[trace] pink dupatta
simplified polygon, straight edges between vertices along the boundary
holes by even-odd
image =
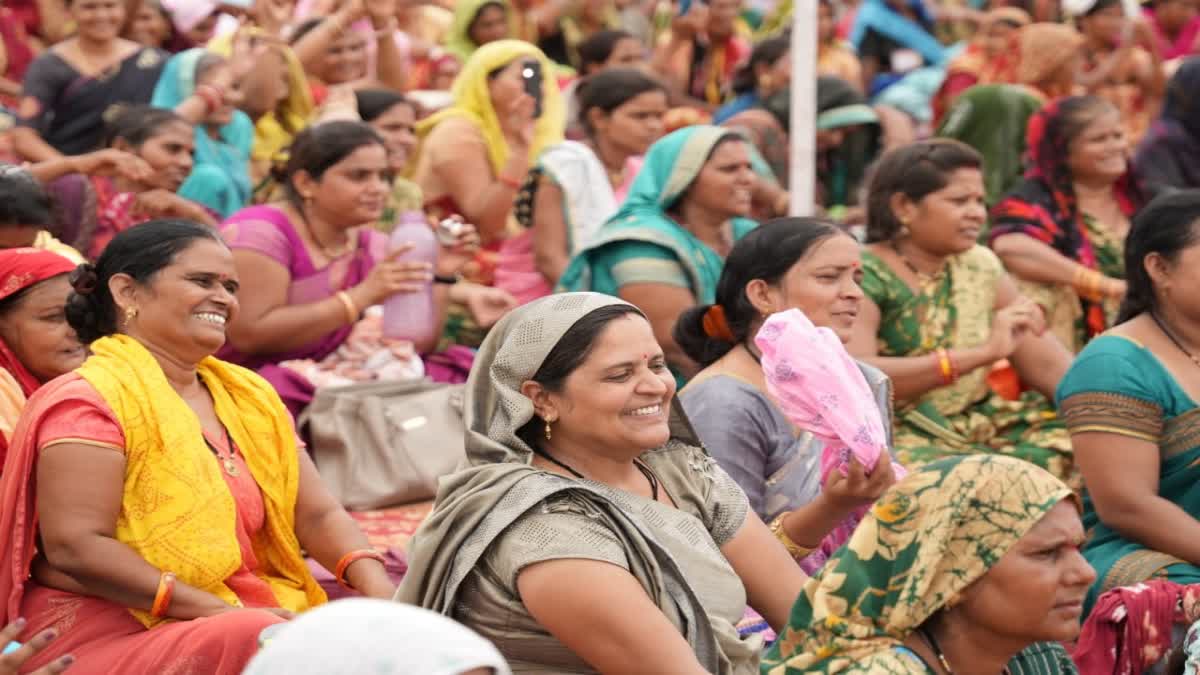
[[[858,365],[849,355],[837,335],[829,328],[816,328],[800,310],[793,309],[770,316],[754,339],[762,354],[761,361],[769,395],[793,425],[810,433],[824,445],[821,460],[821,485],[835,468],[847,474],[850,457],[854,455],[869,475],[883,457],[890,460],[887,444],[887,431],[876,400]],[[799,564],[810,575],[819,570],[830,556],[848,540],[869,507],[863,505],[825,536],[821,544]],[[901,465],[891,462],[897,481],[907,473]]]
[[[811,433],[825,445],[821,460],[821,475],[823,484],[835,467],[846,473],[850,456],[855,456],[869,474],[881,457],[888,457],[886,429],[875,398],[856,362],[850,357],[841,341],[831,329],[815,327],[802,311],[793,309],[770,316],[754,340],[762,353],[762,363],[769,394],[794,425]],[[905,475],[904,469],[893,462],[897,480]]]

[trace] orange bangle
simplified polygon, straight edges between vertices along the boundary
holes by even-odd
[[[376,559],[381,565],[386,563],[383,555],[372,549],[360,549],[346,554],[337,562],[335,573],[335,578],[340,586],[349,590],[356,590],[347,583],[345,579],[345,573],[350,565],[357,561],[366,558]]]
[[[152,607],[151,612],[151,616],[155,618],[163,618],[166,614],[172,599],[176,581],[176,575],[170,572],[165,572],[161,574],[158,587]]]
[[[514,190],[519,191],[523,186],[521,181],[502,175],[500,175],[497,180],[502,184]]]
[[[939,371],[945,384],[952,384],[957,378],[956,369],[946,349],[940,347],[935,353],[938,361]]]

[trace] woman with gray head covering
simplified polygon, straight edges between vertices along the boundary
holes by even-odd
[[[408,573],[396,598],[450,615],[493,641],[516,671],[567,673],[620,672],[757,673],[761,645],[758,638],[740,639],[735,628],[748,600],[774,627],[785,621],[805,577],[754,513],[740,489],[701,448],[685,419],[672,406],[676,386],[649,323],[636,306],[596,293],[566,293],[542,298],[509,314],[494,327],[481,347],[466,388],[467,452],[471,467],[442,481],[433,513],[412,540]]]
[[[265,633],[263,650],[251,661],[242,675],[365,675],[511,675],[510,669],[494,646],[471,630],[439,614],[415,607],[373,599],[355,598],[334,602],[304,614],[290,623],[282,624],[268,637]]]

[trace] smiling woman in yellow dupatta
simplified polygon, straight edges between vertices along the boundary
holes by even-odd
[[[225,322],[236,315],[236,272],[230,251],[211,229],[185,221],[152,221],[119,233],[95,265],[81,266],[72,277],[74,291],[67,303],[67,319],[94,354],[78,370],[48,383],[31,397],[14,433],[0,485],[0,527],[12,534],[0,551],[8,567],[0,577],[1,624],[23,615],[33,633],[54,627],[63,635],[26,665],[33,669],[71,652],[79,661],[75,671],[86,674],[161,672],[237,675],[255,651],[260,630],[327,599],[306,566],[300,547],[365,594],[388,598],[394,590],[380,561],[354,523],[324,488],[310,459],[299,450],[289,414],[271,385],[251,372],[211,357],[225,340]]]
[[[533,162],[544,148],[564,140],[565,110],[554,75],[553,65],[537,47],[518,40],[501,40],[481,46],[467,62],[452,88],[455,105],[420,123],[418,133],[423,137],[414,176],[425,197],[427,210],[437,217],[457,214],[477,226],[486,245],[504,239],[514,200]],[[532,107],[523,89],[520,63],[539,62],[542,73],[541,116],[531,118]]]

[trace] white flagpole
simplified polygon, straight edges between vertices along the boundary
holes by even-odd
[[[813,214],[815,209],[816,109],[818,0],[794,0],[794,8],[791,38],[791,52],[792,64],[790,116],[790,212],[792,216],[808,216]]]

